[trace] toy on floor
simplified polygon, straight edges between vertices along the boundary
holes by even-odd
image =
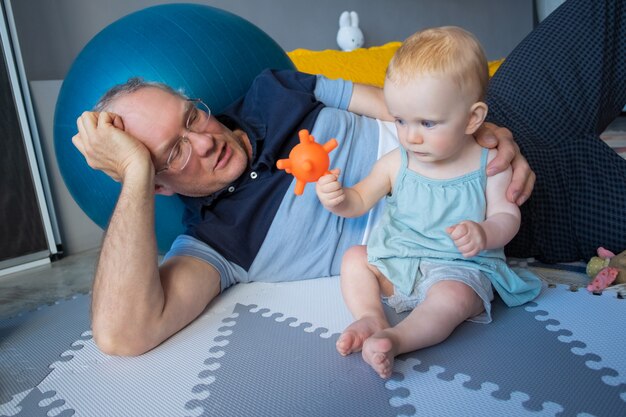
[[[329,153],[338,146],[338,142],[333,138],[323,145],[316,143],[314,137],[310,135],[308,130],[302,128],[299,132],[300,143],[293,148],[290,153],[288,159],[281,159],[277,161],[276,165],[278,169],[285,170],[287,174],[292,174],[296,179],[295,194],[300,195],[303,193],[306,183],[316,181],[323,175],[330,173],[329,168],[330,161],[329,157]]]
[[[597,251],[598,256],[591,258],[587,265],[586,272],[593,279],[587,288],[590,291],[601,291],[613,283],[620,284],[626,283],[626,250],[617,255],[601,246]]]

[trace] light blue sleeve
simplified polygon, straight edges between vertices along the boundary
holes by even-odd
[[[350,247],[362,243],[368,220],[368,214],[355,218],[345,218],[337,216],[324,208],[320,202],[315,191],[315,184],[307,184],[302,195],[294,195],[295,180],[285,195],[256,257],[247,273],[256,281],[272,282],[296,280],[333,276],[339,274],[344,252]],[[341,168],[341,179],[344,185],[352,186],[368,174],[377,158],[379,130],[377,121],[351,112],[330,107],[325,107],[320,112],[311,133],[321,144],[334,137],[340,145],[330,153],[330,168]]]
[[[222,291],[234,284],[241,282],[249,282],[248,274],[244,269],[232,262],[228,261],[216,251],[204,242],[187,235],[179,235],[173,243],[170,249],[163,258],[163,262],[175,256],[189,256],[203,261],[213,266],[219,272],[221,283],[221,291]]]
[[[353,82],[341,79],[333,80],[329,79],[322,75],[317,75],[317,80],[314,92],[316,98],[327,106],[343,110],[347,110],[350,102],[353,90]]]

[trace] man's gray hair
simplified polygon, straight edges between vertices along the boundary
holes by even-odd
[[[110,110],[114,101],[120,97],[124,96],[145,88],[151,87],[160,89],[173,95],[181,98],[187,101],[188,97],[183,92],[174,89],[168,85],[160,82],[146,81],[139,77],[133,77],[124,83],[116,85],[109,89],[99,100],[95,105],[93,110],[98,112]]]

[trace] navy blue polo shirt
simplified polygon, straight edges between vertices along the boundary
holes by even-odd
[[[324,208],[317,197],[314,184],[307,185],[302,195],[294,195],[295,181],[292,176],[275,167],[276,160],[287,157],[293,147],[299,143],[298,130],[307,128],[321,145],[334,137],[340,145],[330,153],[330,167],[341,169],[341,180],[345,186],[351,186],[366,176],[377,158],[397,144],[397,139],[388,127],[375,120],[346,111],[352,98],[353,84],[345,80],[331,80],[322,76],[313,76],[287,71],[266,71],[255,80],[248,93],[219,116],[220,120],[231,129],[242,128],[250,138],[253,149],[251,165],[236,181],[214,195],[203,198],[181,197],[186,204],[185,223],[187,232],[177,238],[163,260],[176,256],[190,256],[212,265],[219,272],[222,291],[235,283],[256,281],[273,282],[315,278],[339,274],[343,253],[351,246],[363,242],[371,225],[378,216],[365,215],[357,218],[345,218],[335,215]]]
[[[324,106],[314,95],[316,76],[292,71],[280,71],[266,70],[256,78],[247,93],[216,118],[230,129],[240,128],[247,134],[252,146],[252,161],[244,173],[227,188],[207,197],[181,197],[186,207],[184,217],[185,233],[208,244],[226,259],[248,270],[263,242],[283,198],[294,177],[276,168],[276,160],[287,158],[292,148],[300,142],[297,133],[301,128],[311,131],[320,111]]]

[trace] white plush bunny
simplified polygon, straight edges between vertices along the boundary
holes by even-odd
[[[358,14],[354,11],[349,12],[345,11],[340,15],[339,24],[339,30],[337,36],[337,43],[341,50],[346,51],[350,51],[362,47],[364,43],[364,37],[362,32],[358,25]]]

